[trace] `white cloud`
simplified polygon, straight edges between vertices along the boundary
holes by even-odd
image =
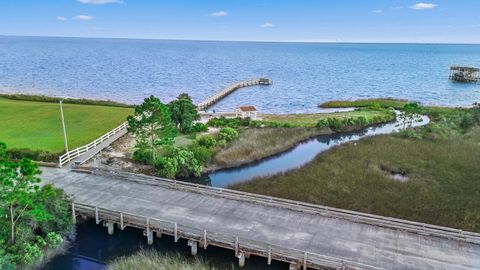
[[[69,20],[65,17],[61,16],[57,16],[56,19],[56,20],[61,21],[66,21]]]
[[[379,10],[372,10],[372,13],[379,14],[383,13],[383,10],[377,9]]]
[[[120,0],[77,0],[77,2],[84,4],[101,5],[105,4],[120,3],[124,3]]]
[[[261,23],[260,27],[265,28],[270,28],[275,27],[275,25],[269,22],[266,22],[262,24]]]
[[[410,9],[419,10],[423,10],[436,8],[438,5],[430,3],[418,3],[409,7]]]
[[[210,14],[209,15],[209,16],[214,17],[223,17],[229,15],[229,13],[225,11],[217,11],[219,12],[214,12]]]
[[[78,15],[73,18],[76,20],[80,20],[84,21],[93,20],[94,18],[93,16],[85,15]]]

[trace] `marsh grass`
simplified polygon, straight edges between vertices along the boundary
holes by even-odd
[[[315,136],[325,134],[329,134],[332,132],[328,129],[306,128],[250,128],[246,129],[241,129],[239,138],[229,143],[218,151],[213,158],[213,163],[219,167],[233,167],[238,166],[265,158],[285,151],[291,148],[300,142]]]
[[[324,108],[334,108],[355,107],[374,107],[376,106],[385,108],[389,108],[391,107],[397,109],[401,109],[404,105],[408,103],[408,100],[391,98],[374,98],[370,99],[362,99],[350,101],[340,100],[329,101],[321,104],[320,103],[319,107]]]
[[[378,123],[391,121],[395,119],[395,115],[394,112],[387,110],[374,110],[362,109],[360,110],[351,111],[345,112],[325,113],[309,114],[279,114],[275,115],[269,114],[262,115],[263,120],[281,123],[289,123],[293,126],[306,127],[315,127],[321,119],[335,118],[339,119],[364,117],[368,120],[370,124],[378,124]]]
[[[460,137],[445,139],[407,139],[391,135],[368,138],[355,143],[350,143],[336,147],[318,156],[310,163],[300,169],[291,171],[281,175],[256,179],[252,181],[235,185],[234,189],[261,194],[370,213],[480,232],[480,126],[471,129]],[[405,172],[409,179],[405,182],[396,181],[389,176],[388,170]]]
[[[133,255],[120,257],[109,264],[108,263],[107,270],[135,270],[139,269],[144,270],[218,270],[214,267],[207,262],[197,257],[191,259],[177,254],[162,254],[156,251],[149,251],[143,250]]]

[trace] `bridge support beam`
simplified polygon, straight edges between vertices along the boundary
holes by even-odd
[[[156,238],[162,238],[163,234],[159,232],[156,232]]]
[[[107,222],[106,225],[108,229],[108,235],[113,235],[114,233],[114,225],[116,225],[112,222]]]
[[[195,256],[197,254],[198,250],[198,242],[194,240],[188,240],[188,241],[187,245],[191,247],[191,254]]]
[[[237,256],[239,260],[239,265],[240,267],[244,267],[245,265],[245,263],[246,259],[245,254],[244,252],[240,252]]]

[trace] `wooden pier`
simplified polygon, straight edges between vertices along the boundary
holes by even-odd
[[[63,169],[43,168],[42,180],[46,184],[53,184],[72,196],[72,218],[87,217],[95,219],[97,224],[104,226],[109,234],[114,234],[116,229],[123,230],[126,226],[142,229],[147,242],[151,244],[162,235],[171,235],[176,243],[180,239],[186,239],[193,255],[197,253],[198,249],[207,249],[210,245],[229,249],[238,259],[239,265],[243,266],[251,255],[263,257],[268,265],[274,260],[290,263],[290,269],[343,269],[368,270],[391,269],[397,270],[416,269],[438,269],[469,270],[480,269],[480,234],[460,230],[317,205],[224,189],[135,174],[101,171],[74,172]]]
[[[272,83],[273,82],[269,79],[265,78],[261,78],[257,79],[249,80],[238,82],[229,86],[198,104],[197,107],[199,111],[202,111],[215,104],[228,95],[241,88],[259,85],[271,85]]]
[[[480,81],[480,68],[471,67],[457,66],[455,65],[450,68],[450,80],[462,82],[475,83],[479,83]]]

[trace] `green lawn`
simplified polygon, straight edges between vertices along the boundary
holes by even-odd
[[[10,149],[14,149],[27,148],[31,150],[37,150],[46,151],[54,153],[63,151],[64,147],[59,107],[59,103],[52,103],[15,100],[0,98],[0,141],[6,143]],[[129,108],[106,106],[64,104],[64,109],[69,148],[71,149],[88,143],[112,129],[125,121],[127,116],[133,112],[133,109]]]
[[[328,113],[308,114],[294,114],[276,115],[268,114],[262,115],[263,120],[267,121],[285,123],[290,123],[295,126],[308,127],[313,127],[317,124],[320,119],[335,118],[341,119],[346,118],[351,118],[366,117],[370,123],[381,122],[385,122],[389,121],[394,120],[395,116],[393,112],[386,110],[374,110],[363,109],[359,110],[345,112]]]

